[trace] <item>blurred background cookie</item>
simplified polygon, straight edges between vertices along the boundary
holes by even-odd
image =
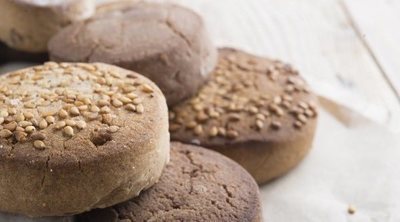
[[[71,215],[97,208],[107,207],[128,200],[154,184],[159,178],[163,169],[169,158],[168,112],[165,99],[158,87],[148,79],[131,71],[105,64],[63,63],[59,64],[52,62],[9,73],[0,77],[0,188],[0,212],[19,214],[35,217]]]
[[[234,49],[223,49],[219,50],[220,57],[217,67],[211,75],[211,79],[199,92],[196,96],[185,102],[174,107],[170,113],[170,124],[171,138],[177,141],[197,144],[220,152],[233,159],[239,163],[252,174],[258,183],[266,182],[285,173],[299,163],[310,149],[314,136],[317,120],[316,96],[310,92],[306,84],[296,71],[281,62],[259,57]]]
[[[140,73],[150,78],[160,87],[167,99],[168,105],[172,105],[195,94],[204,83],[214,67],[217,57],[217,52],[210,40],[201,17],[194,12],[181,6],[166,4],[144,3],[136,4],[120,4],[116,6],[106,5],[97,15],[86,21],[73,24],[65,28],[55,35],[49,43],[50,58],[55,61],[86,62],[103,62],[120,66]]]
[[[243,168],[233,161],[219,154],[209,150],[194,146],[181,144],[182,143],[171,143],[171,160],[165,169],[159,182],[150,189],[145,191],[138,197],[128,201],[109,208],[97,210],[78,216],[78,222],[156,221],[210,221],[233,222],[237,221],[258,222],[262,221],[259,192],[257,184],[254,180]]]
[[[85,19],[91,16],[95,10],[95,0],[23,0],[0,0],[0,41],[1,41],[10,47],[22,51],[37,53],[42,53],[47,51],[47,44],[49,39],[59,30],[63,27],[73,22]]]

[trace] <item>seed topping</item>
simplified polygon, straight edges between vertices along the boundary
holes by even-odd
[[[74,136],[74,131],[72,127],[70,126],[66,126],[65,128],[64,126],[63,132],[64,134],[71,137]]]
[[[46,146],[44,142],[40,140],[35,140],[34,143],[34,147],[39,150],[42,150],[46,148]]]
[[[0,138],[13,143],[20,142],[30,142],[38,150],[42,150],[52,142],[46,142],[49,133],[62,137],[66,141],[82,130],[86,129],[93,130],[89,125],[94,121],[109,125],[109,132],[117,132],[120,128],[115,125],[119,121],[113,121],[121,115],[134,115],[146,113],[146,102],[151,99],[155,89],[150,85],[139,79],[134,75],[120,73],[109,67],[95,64],[73,63],[59,63],[50,62],[43,65],[18,71],[1,76],[0,87]],[[203,120],[205,116],[200,116]]]
[[[188,132],[198,138],[209,138],[220,137],[232,140],[240,137],[242,133],[251,130],[264,133],[278,133],[289,128],[300,130],[317,116],[317,107],[313,101],[314,99],[304,81],[299,77],[298,72],[289,66],[278,61],[273,61],[250,56],[242,53],[231,53],[227,55],[222,54],[217,66],[209,80],[192,99],[176,106],[170,111],[170,132],[175,133]],[[133,99],[135,105],[138,99]]]

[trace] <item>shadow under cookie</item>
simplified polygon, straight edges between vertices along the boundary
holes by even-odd
[[[33,53],[16,50],[9,47],[3,43],[0,42],[0,65],[5,63],[16,62],[27,62],[42,63],[48,60],[48,54],[46,53]]]

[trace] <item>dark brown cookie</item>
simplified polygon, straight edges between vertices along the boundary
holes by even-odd
[[[10,213],[38,217],[71,215],[84,212],[91,209],[111,206],[136,196],[143,190],[153,185],[159,178],[169,158],[168,112],[165,99],[159,88],[148,79],[136,73],[110,65],[96,63],[92,64],[82,63],[49,63],[16,71],[0,76],[0,211]]]
[[[137,222],[144,221],[188,221],[255,222],[262,221],[259,192],[258,187],[253,178],[240,166],[233,161],[215,152],[203,148],[190,145],[186,145],[176,142],[171,144],[171,160],[165,169],[159,182],[154,186],[148,190],[144,191],[140,196],[129,201],[110,208],[97,210],[84,214],[79,216],[78,221],[83,222],[124,222],[133,221]]]
[[[317,120],[316,96],[310,92],[306,84],[296,71],[281,62],[259,57],[240,51],[232,49],[221,49],[218,66],[211,75],[210,81],[191,99],[174,107],[170,113],[170,124],[171,138],[177,141],[196,144],[213,149],[226,155],[239,163],[252,174],[258,183],[263,183],[286,172],[300,162],[311,147]]]
[[[50,58],[55,61],[84,62],[103,62],[115,65],[138,72],[150,78],[160,87],[167,99],[168,105],[173,105],[195,94],[204,83],[215,65],[217,57],[217,53],[210,40],[201,17],[191,10],[176,5],[148,3],[130,4],[106,5],[97,15],[86,21],[73,24],[65,28],[52,38],[49,44]]]

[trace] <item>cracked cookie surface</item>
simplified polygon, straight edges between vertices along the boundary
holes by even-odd
[[[75,214],[99,207],[107,207],[128,199],[154,184],[158,179],[169,155],[169,139],[167,113],[167,108],[164,96],[155,84],[139,74],[113,66],[99,63],[58,63],[50,62],[42,65],[16,71],[0,76],[0,211],[31,216],[58,216]]]
[[[103,222],[158,221],[227,221],[232,222],[236,221],[251,222],[261,221],[261,211],[258,187],[254,180],[243,168],[231,160],[215,152],[199,147],[173,142],[171,145],[171,160],[165,169],[162,176],[157,184],[148,190],[143,192],[140,196],[129,201],[110,208],[92,211],[78,217],[78,222]]]
[[[217,52],[210,41],[202,20],[195,12],[177,5],[149,3],[127,3],[114,8],[112,3],[108,7],[113,9],[107,10],[107,4],[93,17],[83,22],[73,24],[67,27],[53,37],[49,44],[50,58],[55,61],[86,62],[103,62],[120,66],[140,73],[150,78],[160,87],[167,99],[168,105],[173,105],[194,94],[202,84],[207,80],[208,74],[215,66]]]

